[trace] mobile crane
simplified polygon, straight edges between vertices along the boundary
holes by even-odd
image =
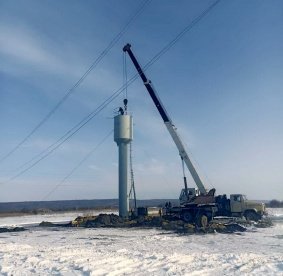
[[[186,222],[193,222],[200,226],[204,226],[215,216],[223,215],[228,216],[244,216],[250,220],[259,220],[265,212],[265,207],[263,203],[259,203],[246,200],[245,195],[237,194],[230,195],[230,199],[227,199],[226,195],[215,196],[215,190],[214,188],[208,191],[196,170],[178,133],[176,128],[156,92],[150,80],[148,80],[133,53],[130,44],[126,44],[123,48],[123,52],[127,52],[144,84],[157,109],[163,120],[165,125],[177,148],[182,161],[184,178],[184,189],[182,189],[179,199],[181,205],[170,208],[169,212],[178,216]],[[192,188],[188,188],[184,168],[185,163],[198,189]]]

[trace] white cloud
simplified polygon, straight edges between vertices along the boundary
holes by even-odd
[[[93,52],[91,57],[86,57],[82,49],[71,49],[69,46],[68,50],[64,51],[64,47],[59,47],[54,41],[30,28],[23,26],[14,26],[2,25],[0,28],[0,56],[2,56],[2,62],[0,65],[0,70],[18,78],[24,78],[28,82],[31,76],[32,84],[38,86],[38,89],[43,90],[48,86],[47,92],[50,97],[58,99],[58,87],[56,87],[56,80],[60,80],[60,86],[63,82],[63,90],[60,94],[62,95],[72,87],[84,74],[88,69],[91,64],[99,55],[103,49],[98,50]],[[122,86],[122,77],[108,69],[103,67],[99,64],[83,81],[76,90],[83,90],[83,93],[73,93],[74,100],[89,109],[93,109],[98,100],[100,104],[104,99],[105,95],[109,96],[115,91]],[[41,74],[38,83],[35,77],[40,71]],[[53,80],[50,84],[50,75]],[[44,83],[41,78],[45,79]]]
[[[42,38],[39,40],[39,35],[28,30],[24,28],[19,27],[1,26],[0,29],[1,34],[0,39],[0,52],[7,57],[14,60],[15,63],[25,63],[38,68],[56,72],[62,69],[62,64],[57,57],[56,57],[45,48],[45,44]]]
[[[87,166],[89,167],[88,168],[91,170],[98,171],[102,171],[102,168],[96,165],[92,164],[91,164]]]
[[[20,77],[29,74],[34,74],[39,71],[53,75],[57,75],[66,79],[73,79],[74,84],[83,74],[87,69],[90,64],[84,64],[83,59],[77,50],[73,52],[69,49],[66,51],[49,38],[37,32],[30,28],[23,26],[16,26],[2,25],[0,28],[0,53],[5,61],[5,66],[2,66],[1,70]]]
[[[151,174],[157,175],[164,174],[169,166],[166,165],[162,162],[161,161],[154,158],[152,158],[143,163],[139,163],[135,165],[135,170],[140,173]]]

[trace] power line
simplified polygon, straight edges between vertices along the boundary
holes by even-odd
[[[178,33],[176,37],[172,40],[164,47],[163,47],[161,51],[156,54],[151,60],[149,63],[147,63],[143,70],[145,70],[149,67],[154,63],[171,48],[189,31],[199,23],[212,9],[216,7],[216,5],[220,3],[221,0],[216,0],[216,1],[212,3],[209,7],[202,11],[200,15],[193,19],[182,31]]]
[[[115,99],[124,91],[126,85],[130,85],[133,81],[137,79],[138,75],[137,73],[136,75],[131,78],[128,83],[122,86],[109,97],[93,111],[66,133],[54,143],[38,155],[35,157],[40,156],[39,158],[26,168],[22,170],[8,180],[4,182],[0,183],[1,184],[6,184],[17,178],[32,168],[40,162],[46,158],[64,143],[68,140],[74,135],[97,115],[107,106]],[[34,157],[33,159],[27,162],[26,164],[31,162],[31,161],[35,159]]]
[[[135,12],[130,18],[125,25],[121,30],[112,40],[108,45],[94,61],[84,74],[81,77],[67,92],[59,101],[47,115],[38,123],[26,137],[19,142],[16,146],[0,159],[0,164],[10,156],[20,147],[46,122],[68,98],[75,90],[85,79],[89,74],[100,62],[108,53],[124,34],[134,20],[142,13],[146,6],[151,0],[145,0],[138,8]]]
[[[113,132],[113,130],[111,130],[94,148],[74,167],[57,185],[47,194],[44,196],[42,200],[45,200],[52,194],[71,176],[94,152],[104,143]]]
[[[41,157],[25,169],[21,171],[13,177],[8,180],[8,181],[0,183],[1,184],[5,184],[15,179],[23,174],[32,168],[41,161],[47,157],[63,144],[65,142],[69,139],[99,113],[123,92],[125,88],[132,84],[138,77],[140,75],[137,73],[129,79],[127,83],[124,84],[94,110],[60,138],[41,153],[37,156],[43,155]],[[178,33],[176,37],[163,47],[143,68],[144,72],[172,47],[179,40],[190,30],[218,4],[222,0],[217,0],[211,5],[206,9],[197,17],[185,27],[182,31]],[[25,164],[29,163],[36,158],[34,158]]]

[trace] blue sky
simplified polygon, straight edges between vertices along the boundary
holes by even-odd
[[[283,65],[283,1],[245,0],[232,1],[227,0],[221,2],[190,31],[185,34],[174,46],[146,71],[147,77],[151,79],[173,121],[192,155],[194,161],[208,188],[215,187],[218,194],[242,193],[253,199],[283,199],[283,107]],[[0,202],[9,201],[69,199],[116,198],[118,193],[117,166],[118,154],[116,145],[111,135],[72,176],[47,197],[54,188],[112,129],[115,111],[122,103],[125,92],[112,102],[89,123],[48,157],[28,171],[12,181],[6,181],[18,173],[18,168],[53,143],[92,111],[123,84],[123,47],[128,41],[140,63],[144,65],[196,17],[213,2],[209,0],[197,1],[180,1],[154,0],[148,2],[143,11],[130,26],[125,34],[84,81],[48,120],[16,151],[0,165]],[[0,0],[0,112],[1,118],[0,155],[4,156],[24,138],[50,111],[83,74],[126,23],[143,1],[30,1],[8,1]],[[129,109],[134,117],[134,132],[133,155],[136,187],[138,198],[177,198],[182,187],[182,169],[177,150],[139,78],[128,89]],[[128,58],[127,69],[129,77],[136,73]],[[190,186],[194,186],[193,180],[189,178]]]

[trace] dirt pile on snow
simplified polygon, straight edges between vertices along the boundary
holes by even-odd
[[[71,227],[72,225],[72,223],[71,222],[67,223],[54,223],[46,221],[42,221],[39,225],[41,227]]]
[[[38,226],[45,227],[75,227],[98,228],[131,228],[135,227],[144,228],[158,228],[179,233],[186,233],[190,234],[199,233],[227,233],[243,232],[247,230],[247,228],[253,226],[259,228],[271,227],[273,225],[271,220],[267,219],[256,222],[254,222],[232,218],[222,218],[211,221],[206,227],[197,227],[197,226],[169,216],[141,216],[134,218],[124,219],[114,214],[101,214],[97,216],[79,216],[70,223],[64,224],[53,223],[46,221],[41,222]]]
[[[84,226],[87,227],[122,227],[125,221],[124,219],[114,214],[100,214],[99,216],[92,218],[87,219]]]
[[[271,219],[270,218],[266,218],[264,219],[263,219],[255,223],[254,224],[255,227],[260,228],[267,228],[273,226],[273,223]]]
[[[93,228],[100,227],[117,227],[122,228],[127,227],[125,228],[134,227],[161,227],[161,225],[162,219],[159,217],[141,216],[137,218],[133,219],[124,219],[114,214],[100,214],[99,216],[82,220],[82,224],[81,224],[77,226],[82,226],[90,228],[95,227]]]
[[[236,223],[223,224],[217,223],[212,223],[210,224],[206,227],[196,227],[195,225],[186,223],[181,220],[177,220],[179,221],[163,221],[162,224],[162,229],[174,231],[180,233],[187,233],[191,234],[196,233],[216,233],[214,232],[221,233],[227,233],[242,232],[246,231],[246,227],[240,225]]]
[[[206,227],[197,227],[193,224],[185,223],[184,221],[177,219],[170,219],[170,217],[150,216],[139,216],[138,218],[130,219],[124,219],[114,214],[100,214],[99,216],[93,217],[78,217],[73,221],[72,226],[84,227],[91,228],[101,228],[105,227],[120,228],[129,228],[133,227],[150,228],[160,228],[165,230],[172,231],[180,233],[187,233],[191,234],[196,233],[228,233],[241,232],[246,231],[246,228],[236,223],[211,223]]]
[[[213,224],[209,225],[208,230],[209,228],[209,232],[227,233],[242,232],[243,232],[247,230],[247,228],[239,224],[235,223],[229,223],[227,224],[222,224],[224,225],[219,224],[217,225]]]
[[[196,232],[196,228],[194,225],[183,222],[185,221],[179,220],[171,221],[167,220],[163,220],[165,221],[162,221],[162,229],[167,230],[173,231],[181,233],[194,233]]]
[[[16,232],[25,231],[26,229],[22,227],[0,227],[0,233],[11,232]]]
[[[198,227],[194,224],[190,224],[183,221],[179,219],[169,216],[140,216],[136,218],[130,218],[128,219],[119,217],[118,215],[112,214],[100,214],[97,216],[79,216],[73,221],[67,224],[54,224],[50,222],[43,221],[39,226],[44,227],[75,227],[98,228],[131,228],[135,227],[144,228],[158,228],[179,233],[185,233],[189,234],[198,233],[228,233],[243,232],[247,230],[247,227],[253,226],[261,228],[265,227],[269,227],[273,224],[270,220],[266,221],[260,221],[256,223],[252,223],[248,221],[242,221],[237,222],[233,218],[229,220],[228,218],[220,220],[216,220],[212,221],[205,227]]]

